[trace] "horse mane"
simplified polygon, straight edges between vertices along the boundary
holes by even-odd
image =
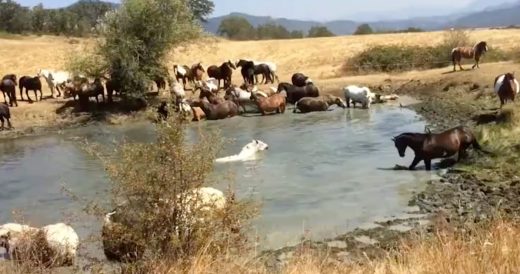
[[[407,133],[403,133],[395,137],[394,139],[397,139],[405,137],[421,137],[426,135],[428,134],[420,133],[413,133],[409,132]]]
[[[475,52],[480,51],[480,52],[484,51],[486,46],[487,46],[487,42],[483,41],[479,41],[481,42],[476,43],[473,48],[473,49]]]

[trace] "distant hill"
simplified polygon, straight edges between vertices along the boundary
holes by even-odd
[[[459,18],[449,23],[449,26],[456,27],[494,27],[514,25],[520,25],[520,3],[517,3],[513,5],[507,5],[503,7],[497,6],[492,9],[488,9],[483,11],[470,14]]]
[[[297,20],[282,18],[275,18],[268,16],[255,16],[247,14],[241,13],[232,13],[225,16],[216,17],[208,19],[206,23],[204,23],[204,28],[209,32],[216,34],[221,22],[225,19],[229,17],[236,16],[242,17],[246,19],[255,27],[262,24],[271,23],[275,23],[283,26],[290,31],[299,30],[306,32],[313,26],[321,26],[325,24],[319,22],[313,21]],[[349,30],[353,29],[357,26],[356,22],[350,21],[336,21],[341,23],[332,25],[337,30],[335,31],[330,28],[334,33],[343,33],[344,26],[348,26]]]
[[[221,21],[226,18],[232,16],[240,16],[246,18],[254,27],[270,22],[282,25],[290,31],[299,30],[306,32],[313,26],[325,26],[331,31],[337,35],[345,35],[352,34],[360,24],[367,23],[371,25],[373,29],[393,31],[414,27],[426,30],[440,30],[452,27],[466,27],[470,28],[477,27],[493,27],[515,25],[520,25],[520,1],[517,2],[491,6],[476,12],[466,12],[462,11],[458,14],[443,16],[427,17],[397,20],[387,20],[371,22],[358,22],[347,20],[341,20],[325,22],[297,20],[282,18],[275,18],[267,16],[255,16],[242,13],[232,13],[228,15],[208,19],[204,26],[207,31],[216,34]]]

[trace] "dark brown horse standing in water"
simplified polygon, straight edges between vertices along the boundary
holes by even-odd
[[[409,146],[415,153],[415,157],[409,169],[413,171],[420,161],[425,161],[426,170],[431,170],[431,163],[432,159],[453,157],[457,152],[459,161],[466,155],[466,151],[471,145],[475,149],[484,152],[470,129],[466,127],[459,126],[438,134],[426,133],[427,134],[415,133],[404,133],[392,139],[393,140],[400,156],[404,158],[406,149]]]
[[[519,83],[515,78],[514,73],[506,73],[496,77],[494,83],[494,87],[495,91],[499,97],[501,105],[500,108],[508,101],[515,101],[516,94],[520,91]]]
[[[453,49],[451,54],[452,58],[453,66],[453,71],[456,71],[456,65],[457,63],[461,71],[465,69],[461,66],[461,62],[463,58],[470,59],[472,58],[476,61],[472,68],[473,70],[475,67],[479,68],[479,62],[482,55],[488,51],[488,47],[487,42],[483,41],[478,43],[473,47],[458,47]]]

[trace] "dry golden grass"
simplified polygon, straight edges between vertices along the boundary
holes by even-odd
[[[178,47],[172,51],[166,61],[171,73],[173,63],[191,64],[201,61],[205,67],[214,64],[220,64],[227,60],[236,60],[240,58],[251,58],[275,62],[279,66],[278,71],[281,81],[290,81],[290,76],[295,72],[304,72],[314,80],[323,92],[339,93],[344,84],[378,84],[389,78],[397,80],[424,79],[437,80],[447,76],[441,74],[448,69],[441,69],[426,71],[415,71],[398,74],[378,74],[352,77],[341,75],[341,67],[347,58],[372,45],[391,44],[424,45],[441,42],[443,38],[443,32],[431,32],[427,33],[409,33],[356,36],[346,36],[323,38],[284,40],[250,41],[239,42],[210,37]],[[68,57],[85,52],[94,45],[94,39],[83,39],[47,36],[21,36],[8,39],[0,39],[0,59],[0,74],[14,73],[18,75],[35,75],[40,68],[65,69]],[[20,103],[20,108],[12,108],[13,124],[19,129],[34,125],[42,126],[60,124],[62,119],[55,111],[66,102],[62,99],[57,100],[48,100],[34,104]],[[510,50],[520,43],[520,30],[513,29],[503,30],[472,30],[471,40],[487,40],[491,46],[505,50]],[[484,64],[477,73],[463,73],[464,77],[470,77],[490,83],[499,72],[516,70],[520,67],[512,64]],[[234,83],[241,83],[240,74],[237,70],[234,74]],[[44,82],[44,97],[51,94]]]
[[[324,256],[317,256],[311,252],[304,252],[290,261],[280,269],[280,273],[289,274],[310,274],[321,273],[325,274],[348,273],[367,273],[420,274],[437,273],[441,274],[462,273],[474,274],[501,273],[520,273],[520,226],[508,222],[498,221],[494,225],[464,232],[453,232],[448,229],[442,230],[430,237],[424,236],[410,242],[404,243],[398,252],[391,253],[384,259],[373,261],[367,261],[362,265],[333,261]],[[187,265],[172,265],[157,263],[153,273],[273,273],[273,269],[268,269],[257,261],[236,260],[225,258],[216,261],[207,259],[203,256],[200,256]]]

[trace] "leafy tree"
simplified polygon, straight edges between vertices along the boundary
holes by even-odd
[[[21,6],[17,3],[13,1],[9,0],[0,0],[0,30],[2,30],[11,33],[20,33],[24,32],[29,31],[31,27],[31,23],[29,9],[25,8]]]
[[[45,26],[47,18],[47,13],[44,8],[42,3],[39,4],[33,7],[31,14],[32,14],[31,19],[32,28],[33,32],[38,33],[43,33],[45,29]]]
[[[229,38],[233,40],[244,40],[255,39],[256,34],[255,28],[245,18],[236,16],[232,16],[227,18],[222,21],[218,29],[218,33]]]
[[[164,73],[165,69],[163,63],[165,55],[171,47],[188,39],[193,38],[200,33],[195,23],[195,19],[188,6],[186,0],[123,0],[120,8],[107,14],[99,28],[100,33],[103,38],[99,47],[99,54],[107,63],[112,78],[121,83],[121,88],[127,99],[143,99],[144,94],[147,90],[149,81],[157,75]]]
[[[290,38],[296,39],[300,39],[304,37],[304,35],[303,31],[295,31],[297,30],[293,31],[290,34]]]
[[[309,30],[308,37],[328,37],[335,36],[327,27],[323,26],[314,26]]]
[[[354,35],[363,35],[375,33],[369,24],[362,24],[358,26],[358,27],[354,33]]]
[[[257,29],[257,35],[258,39],[285,39],[290,38],[290,32],[284,27],[283,26],[272,23],[266,23],[268,24],[258,26]]]
[[[205,22],[207,17],[208,16],[213,12],[214,8],[214,4],[212,1],[208,0],[189,0],[189,5],[190,9],[192,12],[194,17],[199,20],[203,22]]]

